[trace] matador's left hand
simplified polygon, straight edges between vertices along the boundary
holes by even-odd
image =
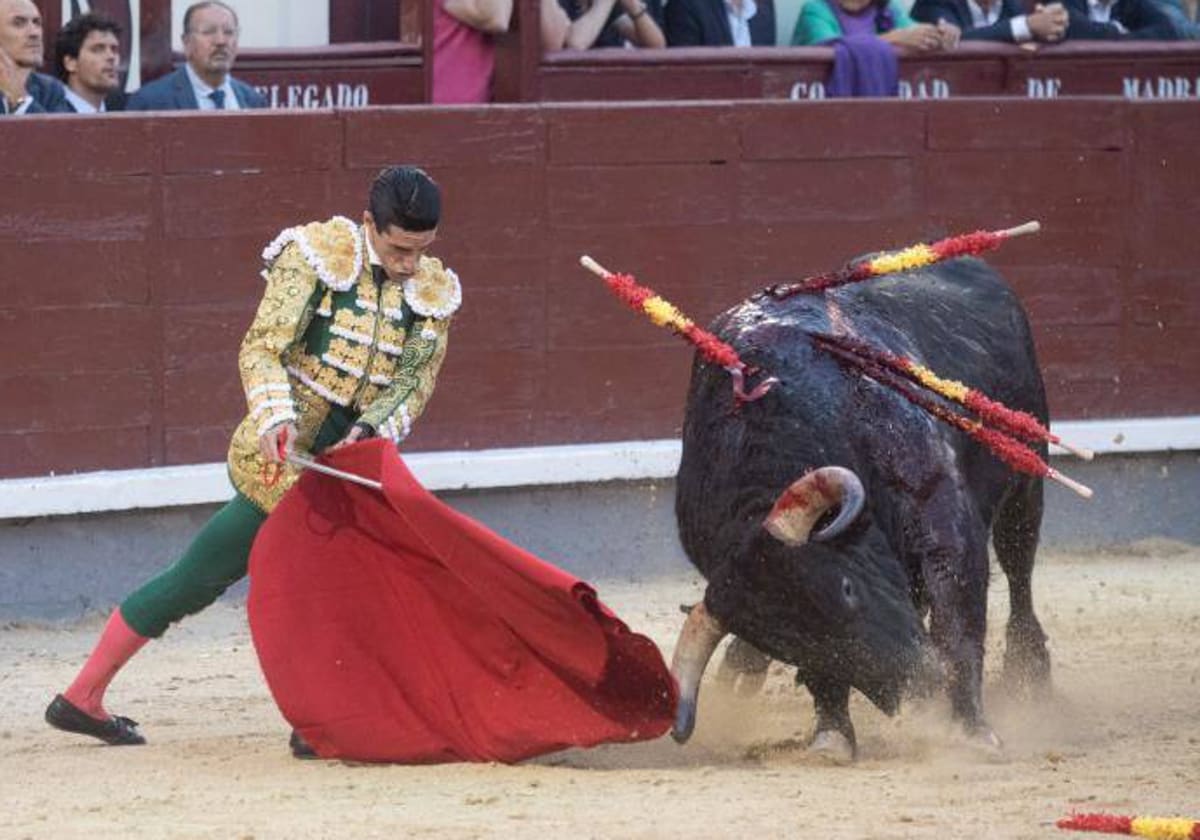
[[[350,430],[342,439],[328,448],[327,451],[333,451],[352,444],[360,440],[370,437],[366,430],[360,425],[355,425]]]

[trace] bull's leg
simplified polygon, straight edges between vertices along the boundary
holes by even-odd
[[[1044,696],[1050,688],[1050,658],[1046,648],[1046,637],[1034,612],[1032,597],[1032,577],[1043,509],[1043,484],[1039,478],[1021,485],[1006,497],[998,512],[994,528],[993,539],[998,561],[1008,580],[1010,607],[1004,661],[1004,681],[1012,688],[1031,692],[1036,696]]]
[[[964,510],[963,515],[947,517],[929,525],[923,537],[922,568],[924,581],[931,603],[930,626],[931,637],[944,662],[949,696],[954,714],[972,739],[987,747],[999,747],[999,741],[985,719],[982,706],[982,681],[989,564],[986,546],[986,529],[969,525],[970,519]],[[943,513],[954,510],[953,503],[963,504],[965,496],[959,496],[940,509]]]
[[[817,719],[815,729],[808,748],[809,752],[824,759],[840,763],[852,762],[857,754],[856,736],[849,712],[849,684],[824,677],[811,677],[798,674],[796,679],[805,683],[813,697]]]
[[[765,681],[771,658],[754,646],[743,639],[735,637],[728,646],[719,668],[717,677],[719,682],[728,687],[733,688],[739,696],[748,697],[760,691]]]

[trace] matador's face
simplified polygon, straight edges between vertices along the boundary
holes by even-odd
[[[436,239],[436,228],[426,231],[412,232],[394,225],[389,225],[382,231],[378,230],[369,211],[364,214],[364,221],[367,235],[390,280],[401,281],[410,277],[416,272],[420,259]]]

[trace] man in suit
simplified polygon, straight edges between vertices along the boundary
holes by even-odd
[[[183,66],[171,73],[144,86],[131,96],[127,106],[128,110],[236,110],[267,107],[266,99],[253,88],[229,75],[236,58],[239,31],[236,12],[223,2],[198,2],[189,7],[184,16],[182,41],[186,60]]]
[[[43,60],[43,30],[40,12],[32,0],[0,0],[0,115],[68,112],[63,85],[53,78],[36,72]]]
[[[1069,18],[1066,8],[1059,2],[1036,5],[1033,12],[1026,15],[1019,0],[916,0],[911,10],[912,17],[918,21],[935,25],[940,21],[956,25],[962,31],[961,39],[1001,41],[1016,43],[1031,41],[1054,43],[1062,40],[1067,34]]]
[[[671,0],[666,5],[665,17],[667,42],[671,46],[774,46],[777,41],[773,0]]]
[[[1177,40],[1181,35],[1166,13],[1151,0],[1064,0],[1070,17],[1068,37],[1072,39],[1117,40]]]
[[[120,29],[115,22],[99,15],[88,13],[74,18],[61,28],[56,38],[56,69],[59,79],[65,83],[67,104],[75,113],[86,114],[104,113],[109,110],[120,110],[120,76],[118,69],[120,50]]]

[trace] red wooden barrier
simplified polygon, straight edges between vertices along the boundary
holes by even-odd
[[[1094,95],[1140,99],[1194,99],[1200,96],[1200,42],[1068,43],[1032,52],[1015,46],[996,43],[963,42],[957,51],[943,55],[901,59],[901,98],[923,99],[974,96],[1010,96],[1036,98]],[[598,50],[552,54],[542,58],[537,84],[528,99],[546,101],[608,100],[781,99],[808,100],[825,98],[824,84],[832,65],[832,49],[824,47],[777,47],[773,48],[675,48],[663,50]]]
[[[1045,233],[1011,243],[994,257],[1030,308],[1056,418],[1188,415],[1200,413],[1200,297],[1194,293],[1200,173],[1194,162],[1200,115],[1192,104],[1092,100],[872,102],[579,105],[469,109],[404,108],[322,112],[34,117],[0,123],[0,474],[8,476],[218,460],[244,407],[233,360],[261,288],[258,252],[283,226],[336,213],[359,216],[367,183],[380,166],[397,161],[423,162],[444,186],[447,218],[436,249],[462,276],[466,296],[438,393],[411,444],[415,449],[470,448],[668,437],[678,434],[690,355],[678,341],[624,311],[576,262],[581,252],[636,275],[702,321],[768,283],[826,270],[859,253],[972,229],[1041,218]]]

